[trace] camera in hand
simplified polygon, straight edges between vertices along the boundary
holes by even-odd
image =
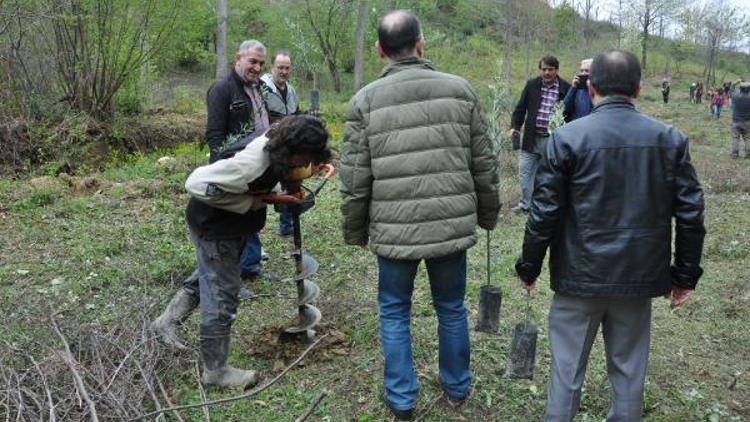
[[[578,88],[583,89],[585,89],[587,87],[587,83],[589,76],[588,74],[578,74],[577,76],[579,81]]]

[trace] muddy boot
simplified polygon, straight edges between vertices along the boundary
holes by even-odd
[[[198,305],[199,299],[192,295],[182,288],[180,288],[173,297],[164,311],[158,318],[151,323],[151,329],[156,332],[164,343],[179,349],[186,349],[186,346],[180,342],[176,332],[178,326]]]
[[[207,338],[201,338],[201,354],[203,362],[203,374],[201,380],[203,384],[217,386],[223,388],[237,386],[241,386],[246,389],[255,386],[258,381],[257,371],[237,369],[226,364],[229,351],[230,336],[225,337]]]

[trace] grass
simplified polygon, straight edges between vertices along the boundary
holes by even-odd
[[[48,327],[40,322],[53,306],[67,324],[111,324],[122,305],[146,296],[163,305],[196,263],[184,224],[184,207],[188,198],[181,184],[191,169],[205,161],[205,153],[191,143],[169,150],[131,156],[93,175],[101,184],[97,190],[74,192],[58,181],[0,180],[0,338],[21,348],[33,340],[55,344]],[[674,124],[690,136],[693,158],[706,192],[708,232],[704,256],[705,274],[692,301],[680,310],[670,310],[666,300],[654,300],[652,347],[646,394],[646,413],[648,421],[743,420],[750,418],[750,340],[746,328],[750,318],[749,270],[750,244],[750,161],[729,159],[729,112],[717,121],[701,106],[687,104],[686,93],[675,92],[669,106],[662,105],[656,88],[648,86],[639,107],[643,112]],[[381,401],[382,363],[378,338],[375,259],[369,251],[343,245],[339,230],[339,198],[335,179],[325,190],[316,207],[302,218],[305,247],[322,265],[314,280],[323,290],[318,306],[324,315],[320,331],[337,340],[316,351],[277,384],[254,398],[210,409],[213,420],[294,420],[323,388],[330,392],[310,419],[324,421],[378,421],[390,419]],[[419,273],[415,289],[412,330],[415,361],[421,387],[418,412],[428,412],[424,420],[535,420],[543,414],[549,363],[546,318],[550,299],[545,270],[533,299],[531,317],[540,329],[535,379],[528,381],[510,381],[503,378],[513,325],[522,321],[525,298],[512,269],[521,242],[524,220],[507,212],[516,200],[516,157],[506,150],[501,154],[503,212],[492,238],[492,278],[504,290],[500,334],[471,333],[474,393],[463,408],[453,410],[438,398],[436,321],[423,268]],[[297,354],[273,345],[269,332],[292,321],[296,309],[287,297],[270,296],[242,304],[234,328],[231,362],[261,370],[269,379]],[[606,416],[609,394],[602,344],[598,338],[592,353],[578,421],[600,421]],[[485,281],[484,236],[470,252],[467,297],[471,321],[475,321],[479,288]],[[278,216],[271,212],[262,242],[271,256],[266,268],[282,275],[293,272],[291,264],[279,257],[290,245],[274,234]],[[189,366],[182,375],[166,381],[172,401],[183,405],[201,399]],[[293,295],[292,286],[262,281],[254,286],[259,293]],[[191,317],[181,334],[193,348],[197,347],[197,315]],[[177,157],[170,169],[156,166],[157,157],[167,154]],[[187,420],[203,420],[202,411],[183,412]],[[208,391],[209,400],[240,392]],[[343,103],[329,106],[333,116],[343,114]],[[329,125],[339,135],[340,120]]]

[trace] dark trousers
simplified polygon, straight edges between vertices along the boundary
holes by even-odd
[[[201,338],[211,338],[226,337],[230,335],[231,327],[236,317],[237,306],[239,301],[238,296],[241,283],[239,260],[245,241],[244,237],[231,240],[205,240],[191,230],[190,235],[191,240],[195,247],[198,264],[197,270],[183,282],[184,289],[193,295],[198,294],[200,298],[200,313],[201,317],[200,330]]]

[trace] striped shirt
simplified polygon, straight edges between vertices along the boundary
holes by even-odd
[[[559,99],[559,83],[557,78],[555,78],[553,84],[549,85],[542,83],[540,104],[536,120],[536,127],[540,129],[547,130],[552,110],[555,104]]]

